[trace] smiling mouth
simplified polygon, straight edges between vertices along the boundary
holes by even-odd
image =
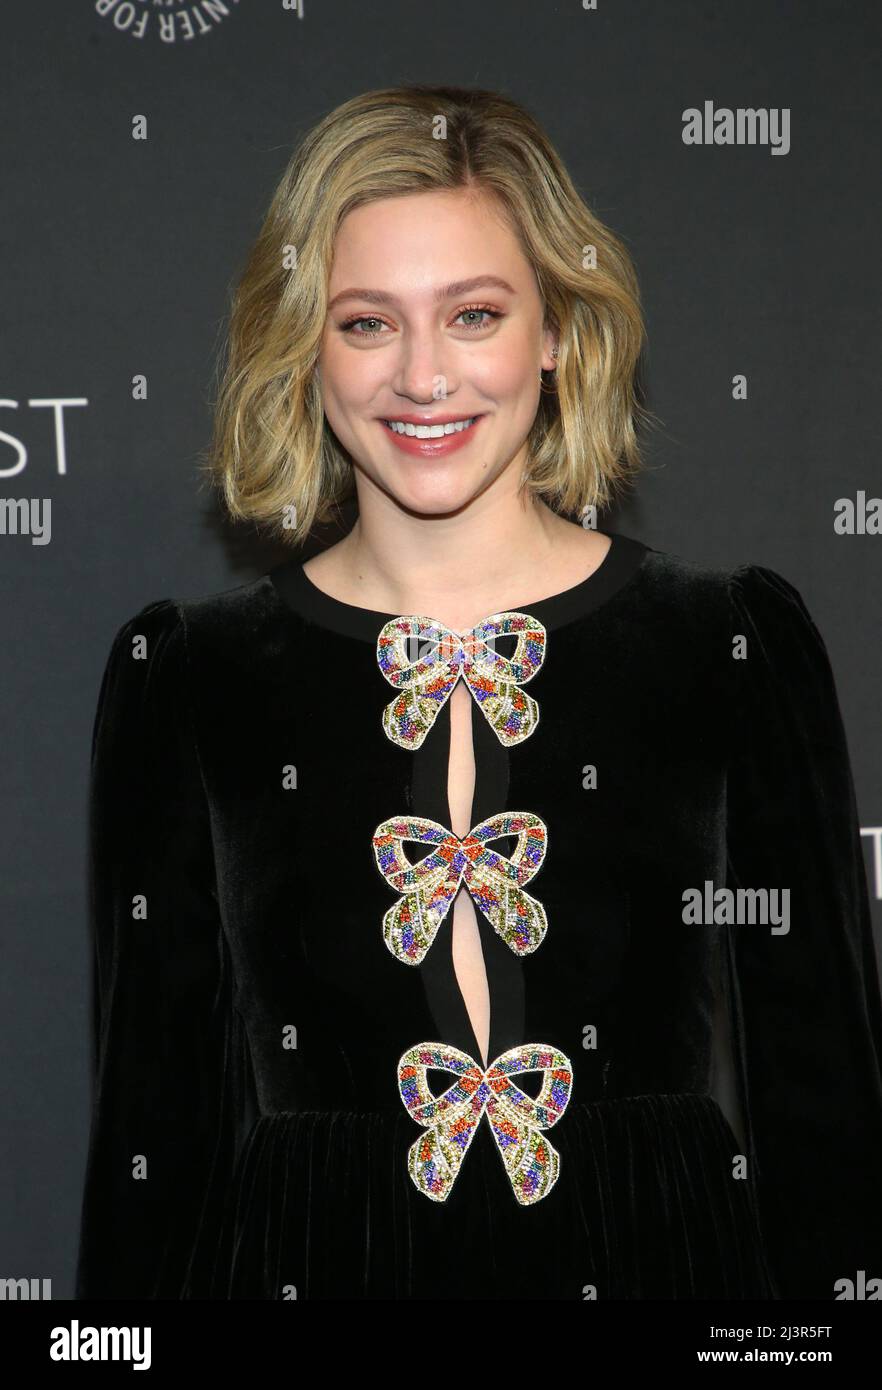
[[[443,424],[433,425],[415,424],[408,422],[385,419],[381,422],[392,432],[399,435],[421,439],[438,439],[451,435],[464,432],[473,426],[480,416],[475,416]]]

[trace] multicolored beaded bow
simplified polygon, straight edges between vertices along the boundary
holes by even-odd
[[[420,1192],[435,1201],[446,1200],[485,1110],[517,1201],[524,1206],[541,1200],[553,1188],[559,1174],[560,1156],[542,1134],[561,1119],[570,1098],[573,1067],[565,1054],[546,1044],[522,1044],[504,1053],[485,1070],[466,1053],[439,1042],[424,1042],[405,1051],[398,1064],[398,1083],[402,1101],[414,1119],[428,1130],[408,1150],[408,1172]],[[458,1080],[438,1098],[428,1087],[426,1072],[431,1068],[454,1072]],[[526,1094],[510,1079],[512,1074],[543,1070],[542,1086],[536,1099]]]
[[[544,906],[522,890],[541,867],[547,848],[547,828],[538,816],[524,812],[502,812],[478,824],[462,840],[439,823],[420,817],[397,817],[379,824],[372,839],[376,864],[391,887],[404,894],[383,916],[384,941],[391,952],[404,963],[417,964],[424,958],[463,881],[478,907],[513,953],[526,956],[537,948],[548,929]],[[487,848],[487,842],[509,835],[518,835],[517,845],[510,859]],[[407,859],[402,842],[407,840],[435,847],[414,865]]]
[[[523,742],[534,730],[540,717],[537,702],[519,688],[538,672],[545,657],[546,631],[541,622],[525,612],[504,612],[491,616],[466,633],[459,633],[430,618],[416,615],[399,617],[384,625],[377,642],[377,661],[386,680],[400,692],[383,711],[383,728],[390,740],[410,751],[419,748],[461,675],[477,703],[502,744],[509,746]],[[505,658],[492,649],[494,639],[515,634],[518,642],[511,658]],[[407,643],[417,650],[415,660],[408,655]]]

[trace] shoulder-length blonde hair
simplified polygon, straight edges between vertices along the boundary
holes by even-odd
[[[338,106],[305,135],[280,181],[233,298],[212,441],[204,464],[233,518],[266,526],[275,537],[296,544],[354,491],[353,465],[326,423],[314,370],[323,334],[335,234],[344,216],[359,205],[391,196],[474,186],[499,198],[537,278],[547,322],[559,335],[557,371],[544,373],[539,408],[529,435],[525,485],[561,514],[581,514],[587,506],[604,507],[640,464],[634,419],[650,415],[635,400],[635,374],[645,334],[635,270],[622,242],[594,216],[578,193],[558,154],[533,116],[508,97],[496,92],[448,87],[410,86],[366,92]]]

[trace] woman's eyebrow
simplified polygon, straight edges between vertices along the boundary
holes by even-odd
[[[517,293],[510,284],[500,277],[492,275],[480,275],[469,279],[450,283],[435,290],[433,298],[438,302],[482,288],[489,287],[500,289],[512,294]],[[396,302],[396,296],[385,291],[360,288],[349,288],[336,294],[327,306],[329,311],[341,300],[355,298],[378,304]]]

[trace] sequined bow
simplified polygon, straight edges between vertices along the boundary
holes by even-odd
[[[516,1199],[522,1206],[534,1203],[546,1196],[558,1178],[560,1155],[541,1134],[559,1121],[571,1097],[572,1065],[564,1053],[546,1044],[522,1044],[502,1054],[485,1070],[465,1052],[438,1042],[422,1042],[405,1052],[398,1063],[398,1081],[401,1098],[411,1116],[428,1131],[417,1139],[408,1151],[408,1172],[421,1193],[438,1202],[446,1200],[485,1110]],[[544,1074],[539,1094],[535,1098],[523,1092],[511,1079],[513,1074],[543,1070]],[[453,1072],[458,1079],[438,1098],[428,1086],[426,1073],[429,1068]]]
[[[482,822],[461,839],[439,823],[420,817],[396,817],[380,824],[372,837],[376,864],[390,886],[403,894],[384,916],[383,929],[386,946],[400,961],[416,965],[424,958],[463,881],[481,912],[514,953],[525,956],[536,949],[547,931],[547,918],[542,904],[523,891],[523,885],[535,875],[544,860],[547,846],[547,828],[538,816],[524,812],[502,812]],[[518,835],[514,853],[509,859],[489,849],[486,842],[510,835]],[[403,846],[406,839],[435,847],[414,865],[407,858]]]
[[[525,612],[504,612],[489,617],[468,632],[459,633],[425,616],[401,616],[387,623],[380,632],[377,645],[377,661],[386,680],[399,692],[383,712],[383,728],[390,740],[408,750],[419,748],[461,675],[502,745],[512,746],[530,737],[539,720],[538,703],[519,688],[539,671],[545,656],[546,631],[541,622]],[[496,638],[517,635],[516,649],[509,659],[495,652],[492,645]],[[408,642],[415,658],[408,655]]]

